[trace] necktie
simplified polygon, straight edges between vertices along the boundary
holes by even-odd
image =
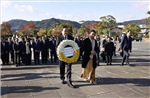
[[[65,36],[65,41],[67,38],[67,36]]]

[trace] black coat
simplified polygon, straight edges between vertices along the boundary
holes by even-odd
[[[82,46],[81,47],[81,53],[85,52],[84,53],[83,55],[82,68],[86,68],[87,64],[90,59],[90,57],[89,57],[91,54],[92,48],[92,44],[89,38],[86,38],[84,41]],[[96,59],[97,59],[95,54],[93,57],[93,68],[96,68],[97,66]],[[94,49],[97,53],[98,51],[98,49],[96,39],[95,42],[95,47]]]
[[[105,52],[108,54],[106,55],[111,55],[112,57],[114,50],[114,43],[112,42],[107,42],[107,44],[105,46]]]

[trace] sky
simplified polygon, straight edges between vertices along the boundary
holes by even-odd
[[[57,1],[47,0],[1,0],[1,23],[5,21],[8,21],[12,19],[21,19],[29,21],[40,21],[46,19],[55,18],[59,19],[70,20],[80,22],[78,21],[85,20],[83,21],[91,20],[100,21],[99,17],[104,16],[111,15],[116,18],[117,22],[122,22],[132,20],[142,19],[148,17],[147,11],[149,11],[150,6],[149,4],[150,0],[146,0],[138,1],[137,0],[123,1],[115,0],[117,1],[111,0],[104,0],[99,1],[97,0],[93,1],[88,0],[84,0],[68,1],[70,0],[65,1],[61,0]]]

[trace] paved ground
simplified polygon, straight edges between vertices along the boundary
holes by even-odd
[[[76,62],[78,63],[73,64],[72,73],[73,84],[74,84],[78,87],[74,89],[69,87],[65,84],[61,84],[59,78],[59,68],[57,64],[39,65],[34,65],[17,67],[17,68],[13,65],[8,65],[2,66],[1,73],[1,97],[4,98],[150,98],[150,64],[149,66],[150,60],[150,47],[149,43],[137,42],[133,42],[133,52],[131,53],[130,62],[131,66],[120,66],[121,58],[118,53],[117,57],[113,57],[114,62],[112,66],[109,65],[109,66],[104,63],[100,63],[100,66],[97,67],[96,72],[96,80],[97,84],[96,85],[92,85],[84,80],[80,79],[81,67],[81,62]]]

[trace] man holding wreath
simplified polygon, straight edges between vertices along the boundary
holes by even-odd
[[[67,76],[67,82],[68,86],[72,88],[76,88],[75,87],[72,83],[71,78],[71,71],[72,63],[67,63],[63,61],[61,60],[59,60],[60,75],[61,83],[64,84],[66,83],[65,80],[65,65],[67,64],[67,74],[66,72]],[[67,27],[63,27],[61,34],[62,32],[62,34],[57,37],[56,42],[57,47],[59,45],[61,41],[66,40],[74,40],[74,38],[70,35],[68,35],[68,28]],[[66,47],[68,47],[67,45]]]

